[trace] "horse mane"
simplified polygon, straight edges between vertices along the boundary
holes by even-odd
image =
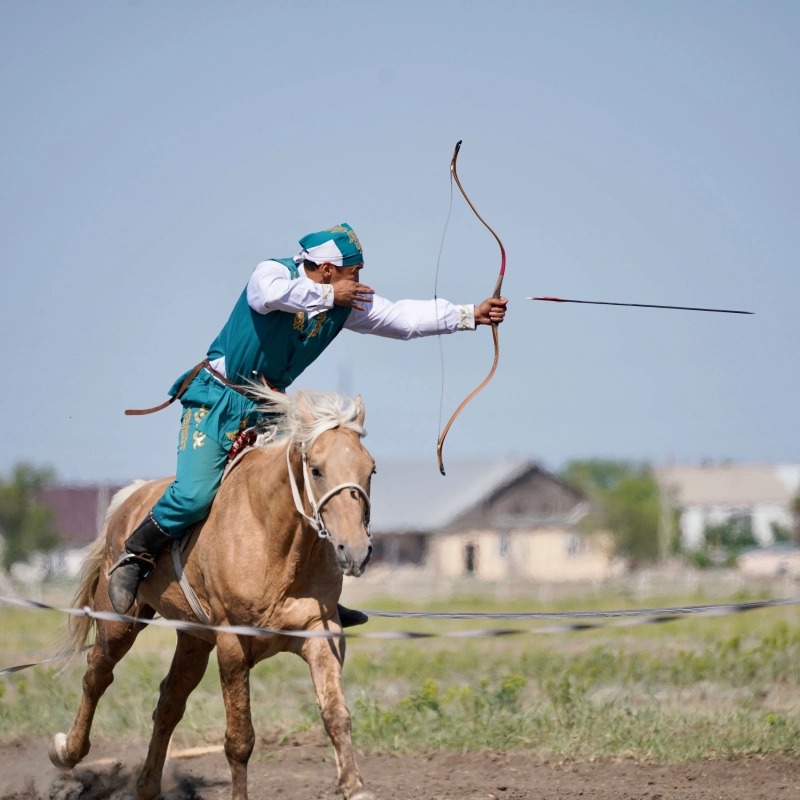
[[[296,442],[301,452],[307,453],[321,433],[338,428],[354,430],[362,439],[367,431],[357,422],[361,406],[360,397],[356,400],[334,392],[325,393],[305,390],[298,392],[297,396],[290,396],[259,384],[252,384],[247,393],[259,402],[258,412],[265,416],[257,426],[258,436],[256,447],[265,449],[290,439]]]

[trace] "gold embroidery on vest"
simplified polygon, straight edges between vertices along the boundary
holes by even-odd
[[[185,450],[188,438],[188,430],[191,419],[191,410],[188,407],[182,419],[182,423],[180,437],[180,449],[181,451]]]
[[[304,328],[305,324],[305,316],[304,312],[297,312],[294,316],[293,329],[302,332]]]
[[[312,338],[316,336],[319,332],[322,326],[327,318],[327,312],[322,312],[316,317],[313,329],[309,333],[307,338]]]
[[[196,424],[199,424],[203,418],[207,415],[209,408],[208,410],[205,406],[201,406],[194,414],[194,419]]]
[[[195,430],[193,434],[193,441],[194,439],[193,449],[204,446],[206,436],[207,435],[197,430]]]

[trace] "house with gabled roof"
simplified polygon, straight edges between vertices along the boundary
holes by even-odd
[[[480,580],[495,581],[513,577],[545,581],[596,580],[611,576],[611,538],[604,533],[584,534],[576,526],[589,512],[590,505],[583,495],[537,463],[527,459],[509,458],[500,460],[447,462],[447,477],[441,477],[432,463],[380,462],[372,486],[372,528],[374,535],[374,561],[390,565],[423,564],[440,576],[450,578],[469,574]]]

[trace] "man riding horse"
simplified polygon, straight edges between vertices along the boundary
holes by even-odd
[[[352,228],[345,223],[300,239],[301,251],[295,258],[266,260],[256,267],[222,331],[209,348],[206,360],[180,377],[170,389],[171,400],[180,399],[184,410],[179,436],[176,478],[126,541],[123,556],[111,567],[108,588],[109,600],[117,613],[127,613],[134,603],[139,585],[153,571],[158,553],[208,514],[221,481],[230,450],[242,431],[255,424],[257,402],[247,395],[248,383],[258,379],[281,393],[324,351],[342,329],[403,340],[468,330],[504,321],[506,298],[490,298],[477,305],[455,305],[441,299],[390,301],[374,294],[374,290],[358,281],[364,264],[361,244]],[[339,615],[343,628],[367,621],[365,614],[339,607]]]

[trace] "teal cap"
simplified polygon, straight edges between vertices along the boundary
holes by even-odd
[[[363,262],[363,254],[360,242],[352,228],[346,222],[326,230],[306,235],[299,242],[304,251],[299,256],[317,264],[328,262],[338,267],[354,266]]]

